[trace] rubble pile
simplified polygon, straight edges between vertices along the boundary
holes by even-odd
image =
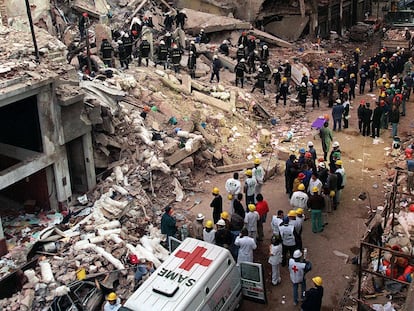
[[[397,28],[395,29],[389,29],[386,33],[387,38],[391,38],[394,40],[400,40],[405,41],[405,32],[406,32],[404,28]],[[414,34],[414,32],[412,31],[410,31],[412,37]]]

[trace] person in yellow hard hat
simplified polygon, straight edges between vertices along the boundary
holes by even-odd
[[[246,197],[246,206],[248,206],[250,204],[254,204],[255,202],[255,196],[256,180],[253,176],[252,170],[250,169],[249,169],[245,171],[246,179],[244,185],[243,191]]]
[[[220,218],[220,214],[221,214],[223,210],[222,207],[223,202],[222,197],[218,188],[216,187],[214,187],[212,191],[213,199],[210,204],[210,207],[213,208],[213,219],[214,223],[217,223]]]
[[[216,231],[214,228],[214,224],[212,220],[207,220],[205,224],[205,226],[203,230],[203,240],[206,242],[213,244],[215,244],[215,235]]]
[[[312,281],[315,286],[315,287],[310,289],[305,292],[305,296],[301,306],[302,311],[320,311],[321,309],[324,289],[323,288],[323,281],[321,277],[320,276],[316,276],[312,278]]]
[[[325,202],[322,196],[318,193],[319,189],[316,185],[312,189],[312,194],[309,198],[308,202],[307,203],[308,207],[311,211],[311,220],[312,232],[315,233],[321,232],[323,231],[323,227],[324,225],[322,219],[322,211],[324,207]]]
[[[223,211],[220,215],[220,218],[225,221],[226,225],[226,228],[229,229],[230,229],[230,215],[227,211]]]
[[[315,106],[315,101],[317,105],[317,107],[319,107],[319,103],[321,90],[321,86],[319,83],[318,79],[314,79],[313,81],[311,93],[312,93],[312,108],[316,107]]]
[[[255,158],[254,161],[254,167],[252,170],[252,175],[256,181],[255,192],[255,196],[256,196],[261,193],[262,187],[264,182],[265,172],[265,171],[261,164],[261,160],[259,158]]]
[[[248,204],[248,212],[245,216],[244,222],[246,227],[248,231],[248,235],[256,241],[257,235],[257,224],[260,218],[259,214],[256,210],[256,208],[255,204],[250,203],[252,204]]]
[[[290,202],[291,207],[295,210],[299,208],[306,209],[307,207],[308,196],[306,193],[305,185],[302,183],[298,185],[298,190],[293,192]]]
[[[122,305],[121,306],[121,301],[119,297],[118,298],[115,292],[110,292],[106,297],[106,302],[103,309],[105,311],[116,311],[120,309]]]
[[[343,161],[339,159],[335,163],[336,168],[335,173],[338,177],[338,185],[340,185],[341,186],[337,189],[335,197],[336,202],[337,206],[340,202],[342,191],[346,184],[346,175],[345,170],[343,166]]]

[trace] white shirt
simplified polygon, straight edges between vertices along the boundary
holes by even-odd
[[[253,262],[253,252],[257,247],[255,240],[253,238],[246,236],[242,237],[242,239],[239,235],[236,239],[234,244],[239,247],[237,262],[238,263],[245,261],[249,262]]]
[[[308,193],[312,193],[312,191],[313,187],[317,187],[318,189],[318,194],[321,194],[322,186],[323,186],[321,181],[317,178],[318,179],[314,180],[311,178],[309,182],[309,185],[307,191],[308,189]]]
[[[215,235],[216,231],[217,230],[213,229],[210,231],[208,233],[204,227],[203,232],[203,240],[206,242],[213,244],[215,244]]]
[[[251,212],[249,211],[245,216],[244,222],[248,231],[251,232],[257,231],[257,222],[259,219],[260,218],[258,213],[257,211]]]
[[[293,193],[290,201],[290,205],[295,208],[298,208],[307,209],[307,207],[308,195],[305,193],[301,191],[296,191],[294,192]]]
[[[239,194],[241,190],[241,183],[239,180],[232,178],[230,178],[226,181],[225,188],[228,193],[234,195],[232,196]]]
[[[289,261],[289,268],[290,278],[293,284],[294,283],[301,283],[303,280],[305,272],[304,274],[304,272],[306,265],[306,264],[301,262],[297,262],[292,258],[290,258]]]
[[[272,230],[274,235],[280,235],[279,230],[280,225],[283,221],[283,219],[278,217],[275,215],[273,215],[271,223]]]
[[[107,301],[106,302],[104,306],[104,311],[116,311],[120,309],[122,305],[121,304],[120,298],[117,298],[116,303],[112,305]]]
[[[282,261],[282,244],[278,244],[280,245],[270,245],[270,254],[268,262],[269,264],[274,265],[280,264]]]
[[[335,172],[336,173],[340,173],[342,176],[342,186],[344,187],[346,184],[346,176],[345,171],[343,167],[339,168],[337,168]]]
[[[265,173],[265,172],[262,166],[260,165],[252,169],[252,175],[255,179],[258,184],[263,184]]]
[[[284,225],[280,226],[279,231],[280,229],[280,236],[282,239],[282,241],[283,245],[288,246],[294,246],[296,243],[294,232],[295,229],[293,225],[289,224],[288,225]]]
[[[247,190],[246,193],[247,196],[253,196],[255,194],[256,180],[253,178],[247,178],[245,181],[245,185]]]

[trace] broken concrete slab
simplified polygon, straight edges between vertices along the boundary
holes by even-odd
[[[193,169],[194,167],[194,161],[192,157],[190,156],[177,163],[176,166],[177,168],[182,169],[188,169],[186,168]]]
[[[194,91],[193,93],[195,100],[199,101],[206,104],[224,111],[227,112],[231,112],[231,108],[229,103],[223,101],[204,94],[197,91]]]
[[[186,9],[186,14],[188,17],[186,28],[186,31],[193,35],[198,35],[201,29],[204,29],[205,33],[221,32],[226,30],[230,31],[250,29],[251,25],[249,22],[244,21],[234,18],[224,16],[220,16],[189,9]]]
[[[253,165],[252,161],[248,161],[250,162],[245,162],[228,165],[221,166],[217,167],[215,167],[215,171],[218,173],[225,173],[238,171],[246,169],[250,169],[254,166]]]
[[[184,148],[181,149],[177,151],[172,155],[168,157],[165,159],[165,163],[171,166],[176,164],[181,161],[195,152],[201,147],[201,143],[199,140],[195,140],[190,151],[188,151]]]
[[[293,48],[294,46],[290,43],[282,39],[272,35],[268,33],[257,29],[252,29],[254,30],[250,30],[249,33],[262,41],[266,42],[270,44],[274,44],[279,46],[282,47]]]
[[[282,21],[276,21],[266,24],[265,28],[266,32],[268,32],[282,39],[289,41],[295,41],[299,38],[309,21],[309,16],[302,17],[298,15],[288,15],[283,17]]]

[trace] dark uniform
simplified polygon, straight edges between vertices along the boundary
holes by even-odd
[[[264,74],[263,70],[260,67],[258,75],[254,78],[257,80],[251,92],[252,94],[256,88],[257,88],[261,90],[265,96],[265,84],[266,80],[267,80],[265,75]]]
[[[148,66],[149,61],[148,59],[150,52],[150,43],[145,39],[144,39],[139,46],[139,52],[138,66],[141,66],[142,60],[143,59],[145,59],[147,68]]]
[[[130,63],[132,59],[131,60],[132,50],[133,42],[131,37],[127,34],[125,34],[122,38],[123,46],[125,47],[125,51],[127,55],[127,59],[128,63]]]
[[[102,55],[102,59],[104,64],[109,67],[112,67],[112,62],[113,50],[114,50],[108,39],[104,38],[102,41],[100,51]]]
[[[221,67],[222,69],[222,64],[220,60],[215,56],[213,60],[212,67],[212,72],[210,80],[210,83],[213,82],[214,76],[216,76],[218,82],[220,81],[220,77],[219,74]]]
[[[172,64],[173,64],[174,70],[175,73],[179,73],[180,69],[180,64],[182,56],[182,51],[175,45],[170,52],[170,56]]]
[[[195,79],[196,61],[197,60],[196,55],[192,52],[190,52],[190,54],[188,58],[187,67],[189,71],[190,75],[192,79]]]
[[[168,50],[167,47],[163,41],[158,47],[156,52],[157,58],[156,65],[159,64],[163,65],[164,69],[164,71],[167,67]]]
[[[247,69],[246,65],[244,61],[239,61],[235,68],[236,78],[235,84],[236,82],[236,87],[238,86],[238,82],[242,83],[241,84],[241,88],[243,88],[244,84],[244,73],[247,73]]]
[[[128,57],[124,43],[123,44],[122,40],[119,40],[118,43],[118,50],[119,58],[121,66],[122,67],[128,69]]]

